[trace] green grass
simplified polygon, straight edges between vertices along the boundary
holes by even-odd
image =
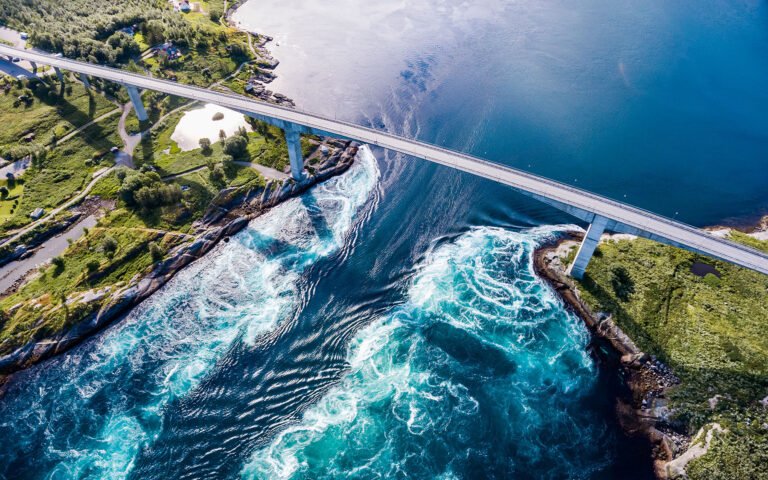
[[[216,161],[223,156],[221,142],[217,142],[211,146],[211,152],[205,155],[200,148],[187,151],[180,151],[176,146],[176,152],[171,148],[171,153],[156,155],[156,160],[154,164],[161,176],[173,175],[184,172],[207,165],[210,160]]]
[[[109,151],[111,147],[121,145],[116,129],[119,116],[111,116],[85,129],[78,135],[48,152],[41,166],[33,166],[24,173],[24,191],[13,214],[0,220],[0,232],[5,232],[11,229],[21,227],[31,222],[29,215],[33,210],[39,207],[49,210],[58,206],[71,198],[89,183],[94,172],[113,163],[113,156]]]
[[[0,224],[13,217],[13,213],[17,207],[24,190],[24,184],[23,180],[16,181],[9,185],[9,181],[5,179],[0,180],[0,185],[10,189],[7,197],[0,199]]]
[[[579,284],[581,296],[593,309],[610,312],[618,324],[642,349],[666,362],[683,382],[670,392],[671,404],[691,433],[709,422],[719,422],[730,432],[716,442],[712,452],[692,464],[691,479],[718,478],[766,478],[766,471],[751,470],[745,477],[737,465],[756,465],[768,457],[768,430],[754,428],[767,420],[765,411],[758,402],[768,394],[768,276],[685,251],[642,239],[602,243]],[[722,274],[719,280],[713,276],[701,278],[690,272],[693,262],[703,262],[714,266]],[[737,233],[733,238],[766,250],[768,244]],[[616,283],[616,269],[622,267],[629,273],[629,281]],[[708,400],[716,395],[723,396],[714,410],[709,407]],[[749,451],[751,460],[737,457]],[[719,473],[714,476],[715,465],[721,465]]]
[[[215,82],[224,79],[235,71],[240,64],[253,58],[248,46],[246,33],[210,21],[208,15],[197,13],[184,14],[185,20],[200,31],[210,42],[209,46],[202,48],[198,47],[182,49],[182,55],[180,59],[168,62],[162,61],[157,55],[144,60],[144,66],[151,70],[154,76],[162,78],[170,78],[182,83],[206,87]],[[244,56],[234,57],[228,49],[233,45],[238,45]]]
[[[47,144],[53,140],[54,134],[59,138],[117,107],[102,95],[91,90],[87,90],[78,82],[68,81],[62,95],[59,91],[58,84],[54,82],[49,94],[36,96],[35,91],[30,88],[19,88],[16,81],[11,81],[12,88],[0,91],[0,125],[4,125],[0,132],[0,151],[18,145],[24,135],[34,134],[34,143]],[[32,100],[31,104],[14,106],[19,95],[27,94]]]
[[[284,136],[282,131],[276,127],[270,126],[265,135],[255,132],[249,133],[249,141],[248,150],[251,158],[251,162],[261,164],[277,170],[282,171],[288,166],[289,160]]]
[[[65,260],[63,269],[52,265],[45,267],[39,275],[17,292],[0,301],[0,308],[4,313],[0,323],[0,353],[4,354],[33,339],[56,333],[81,320],[89,313],[98,309],[106,302],[107,298],[84,305],[76,303],[65,305],[64,299],[89,290],[103,288],[107,286],[118,287],[138,273],[145,272],[152,263],[148,250],[149,241],[155,241],[167,249],[181,240],[177,237],[137,229],[103,228],[99,227],[92,229],[83,237],[69,247],[61,257]],[[119,247],[112,257],[103,250],[104,239],[108,236],[116,240]],[[88,262],[98,262],[97,271],[89,271]]]

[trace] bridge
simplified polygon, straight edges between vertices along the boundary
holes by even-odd
[[[120,84],[126,88],[140,120],[148,119],[138,89],[155,91],[229,108],[283,129],[288,147],[292,178],[302,180],[304,173],[300,136],[306,134],[343,138],[374,145],[452,168],[507,185],[527,195],[566,212],[590,224],[568,273],[577,279],[582,277],[603,232],[608,231],[631,234],[720,259],[768,275],[768,254],[713,235],[708,232],[621,202],[517,169],[393,134],[232,94],[222,93],[144,76],[113,68],[90,64],[43,53],[0,45],[0,55],[28,60],[33,66],[37,64],[50,65],[61,79],[61,69],[77,73],[84,85],[89,86],[88,77],[97,77]]]

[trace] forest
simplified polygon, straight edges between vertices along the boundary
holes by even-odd
[[[179,13],[173,11],[165,0],[124,0],[120,2],[105,0],[68,0],[64,2],[51,0],[0,0],[0,22],[11,28],[29,33],[29,41],[32,45],[48,51],[61,53],[67,57],[102,64],[113,64],[122,63],[139,54],[141,49],[135,38],[120,29],[136,27],[147,46],[169,41],[182,48],[193,48],[200,44],[207,47],[210,43],[206,30],[185,20]]]

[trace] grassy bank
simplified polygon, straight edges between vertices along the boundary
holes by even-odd
[[[7,354],[28,342],[60,332],[78,323],[107,303],[111,295],[137,275],[146,274],[155,262],[163,258],[171,248],[193,239],[191,225],[203,216],[211,201],[222,188],[264,186],[264,179],[251,167],[234,164],[230,154],[238,154],[237,158],[248,160],[248,147],[242,134],[234,140],[216,142],[207,149],[161,154],[158,162],[147,161],[142,171],[120,168],[101,178],[90,192],[110,205],[96,227],[89,230],[62,254],[43,267],[16,292],[0,300],[0,355]],[[186,169],[199,160],[201,169],[163,181],[158,172],[168,173],[176,169]],[[91,147],[86,134],[82,139],[72,140],[71,149]],[[102,142],[110,142],[111,134],[95,131]],[[42,183],[54,189],[56,183]],[[47,195],[54,197],[58,193],[51,191]]]
[[[63,137],[68,133],[117,108],[97,92],[84,92],[78,84],[66,84],[65,93],[71,86],[71,94],[63,93],[59,100],[48,101],[36,98],[31,101],[29,118],[26,109],[16,116],[19,120],[3,122],[7,127],[3,134],[9,142],[3,145],[11,160],[32,155],[29,167],[20,178],[3,178],[4,183],[10,193],[4,198],[0,197],[0,234],[22,227],[33,220],[28,215],[38,207],[49,210],[70,199],[89,182],[96,171],[112,165],[114,160],[109,148],[122,145],[117,132],[118,114],[111,115],[90,125],[64,142]],[[28,142],[11,141],[22,133],[31,131],[35,139]]]
[[[593,310],[610,312],[619,326],[646,352],[656,356],[670,366],[683,382],[669,393],[670,404],[680,422],[691,433],[708,424],[717,422],[727,429],[727,433],[717,435],[709,452],[689,465],[687,469],[691,479],[768,479],[768,410],[760,403],[768,394],[768,276],[685,251],[642,239],[601,243],[579,287],[581,296]],[[735,234],[735,239],[767,251],[768,244],[742,234]],[[694,273],[703,264],[713,266],[715,271]]]

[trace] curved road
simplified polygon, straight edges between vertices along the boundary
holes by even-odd
[[[0,54],[15,56],[39,63],[109,80],[122,84],[206,102],[284,122],[286,127],[293,125],[302,126],[305,132],[348,138],[385,148],[477,175],[579,210],[602,216],[651,235],[768,275],[768,255],[740,244],[716,237],[705,231],[599,195],[519,170],[414,140],[314,114],[253,100],[242,96],[211,91],[205,89],[147,77],[120,70],[18,49],[0,45]]]

